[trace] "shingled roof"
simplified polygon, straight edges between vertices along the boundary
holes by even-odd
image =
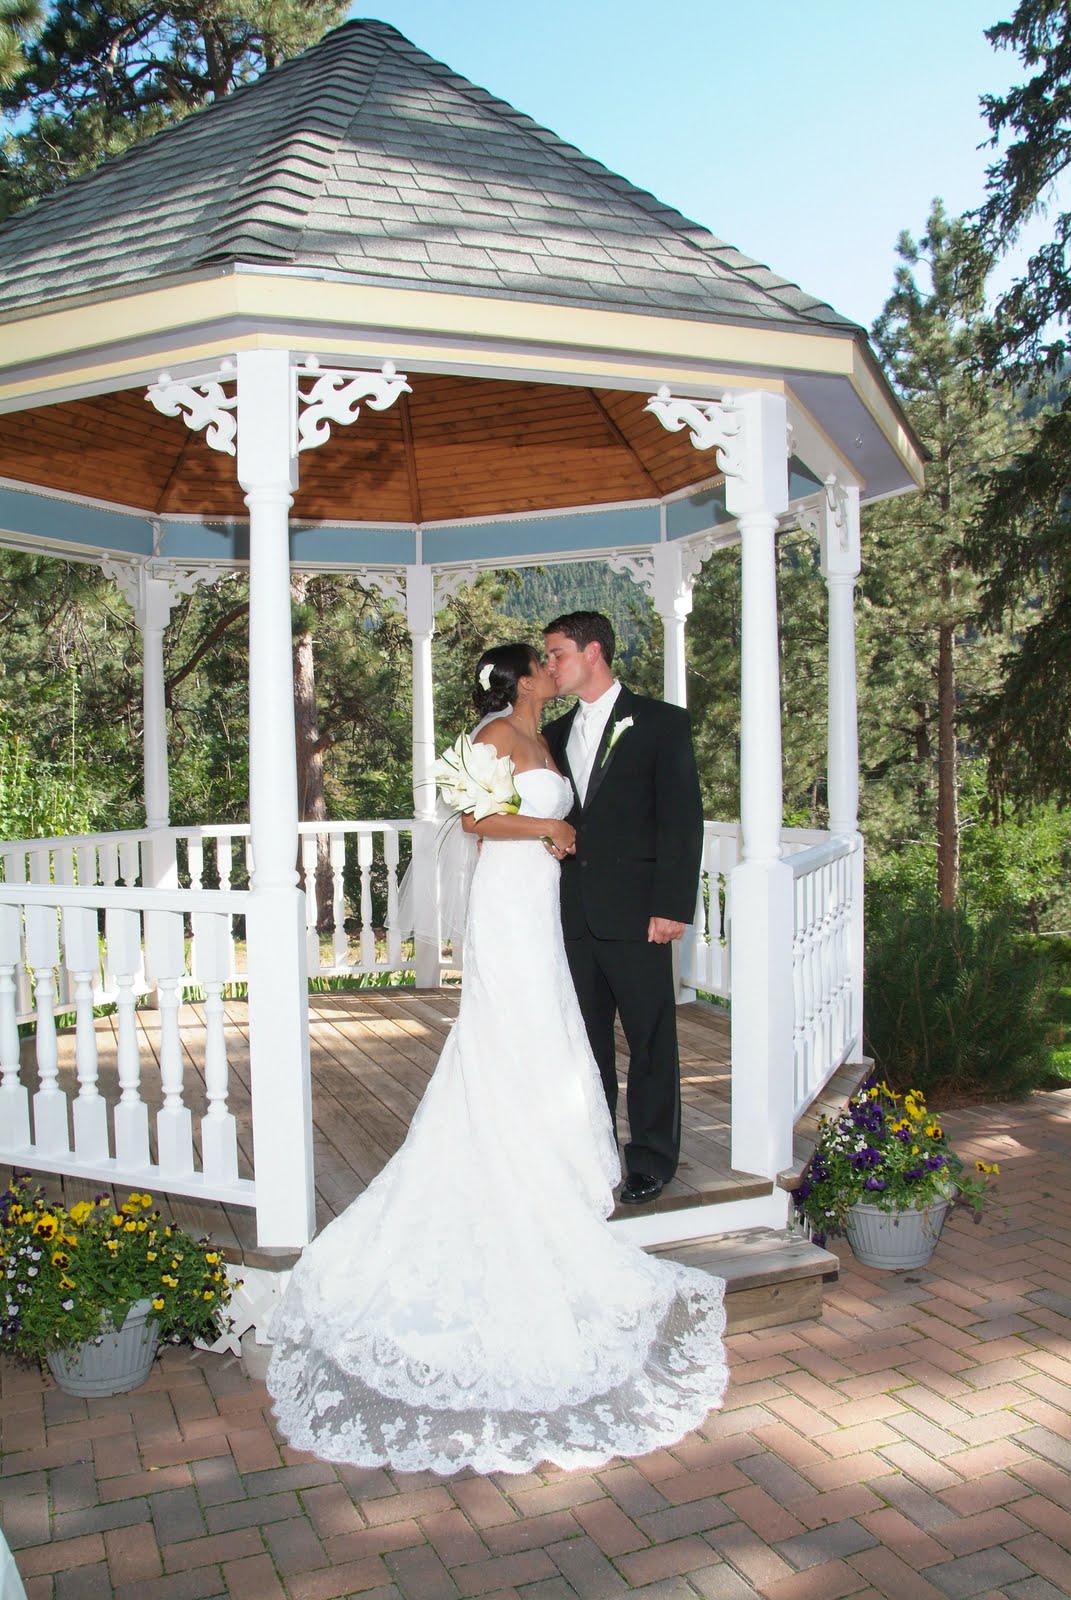
[[[92,300],[120,290],[241,262],[361,283],[602,307],[652,314],[855,333],[851,322],[430,57],[382,21],[354,20],[331,32],[316,46],[99,168],[0,227],[0,311],[8,314],[73,297]]]

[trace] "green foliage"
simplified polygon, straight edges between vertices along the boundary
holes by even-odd
[[[316,42],[325,30],[346,18],[345,0],[109,0],[56,0],[34,42],[23,46],[24,66],[12,61],[0,103],[12,126],[0,152],[0,216],[8,215],[84,173],[202,105],[226,95],[286,57]],[[0,12],[0,50],[3,44],[3,16]]]
[[[824,1243],[827,1234],[843,1230],[848,1211],[860,1201],[890,1213],[963,1197],[979,1212],[984,1201],[986,1179],[967,1171],[962,1161],[948,1145],[939,1119],[926,1108],[924,1096],[916,1089],[900,1095],[884,1083],[858,1091],[838,1117],[822,1121],[818,1143],[806,1177],[793,1196],[798,1212],[809,1224],[816,1243]],[[997,1169],[978,1162],[978,1170],[986,1174]]]
[[[0,90],[7,88],[14,83],[25,66],[25,48],[43,19],[43,9],[38,0],[0,0]]]
[[[148,1297],[162,1338],[180,1341],[217,1338],[226,1323],[225,1309],[232,1292],[220,1253],[163,1218],[148,1195],[132,1193],[117,1212],[106,1195],[67,1208],[48,1202],[44,1192],[26,1176],[16,1177],[0,1199],[0,1348],[28,1360],[42,1360],[54,1350],[71,1348],[99,1336],[102,1326],[120,1328],[132,1304]]]
[[[81,763],[63,770],[35,759],[27,742],[15,735],[0,721],[0,840],[17,840],[53,837],[88,832],[95,799],[91,775]]]
[[[866,1046],[882,1074],[895,1086],[914,1085],[923,1092],[1001,1098],[1018,1096],[1049,1081],[1049,1052],[1055,1040],[1048,1002],[1050,959],[1045,949],[1019,941],[1002,912],[971,920],[961,907],[946,911],[930,899],[912,900],[894,883],[871,886],[867,904],[866,980],[867,984]]]

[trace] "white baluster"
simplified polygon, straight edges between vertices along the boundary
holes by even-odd
[[[400,848],[400,839],[397,831],[392,828],[384,832],[384,853],[387,872],[387,964],[391,971],[401,968],[403,962],[398,924],[398,871]]]
[[[76,851],[76,880],[79,886],[86,887],[97,885],[97,858],[96,847],[91,844],[81,844]]]
[[[203,839],[199,836],[189,836],[187,844],[188,869],[191,889],[200,891],[203,887],[204,859]]]
[[[58,917],[54,906],[28,905],[25,914],[27,962],[33,974],[35,989],[36,1024],[36,1052],[40,1086],[33,1099],[34,1141],[39,1153],[69,1153],[68,1108],[67,1096],[58,1084],[58,1054],[54,1010],[55,985],[53,972],[59,962]]]
[[[123,884],[132,887],[136,885],[141,877],[141,862],[140,841],[135,836],[120,840],[118,855],[120,877]]]
[[[99,882],[105,886],[113,886],[119,883],[119,860],[117,847],[113,841],[102,841],[98,847],[98,860]]]
[[[135,977],[142,967],[140,918],[137,912],[125,909],[109,909],[106,914],[107,963],[115,975],[117,1014],[117,1055],[118,1079],[121,1097],[114,1113],[116,1163],[123,1173],[135,1173],[149,1166],[148,1109],[140,1095],[140,1061],[135,989]]]
[[[160,1071],[163,1105],[157,1117],[157,1133],[160,1169],[163,1174],[185,1174],[193,1171],[192,1118],[183,1101],[184,1064],[179,1025],[180,988],[185,975],[183,916],[179,912],[151,911],[146,913],[146,959],[156,982],[160,1017]]]
[[[64,962],[74,982],[76,1022],[76,1069],[80,1089],[73,1105],[74,1138],[76,1154],[88,1163],[97,1163],[109,1158],[106,1102],[99,1094],[99,1064],[93,1013],[94,988],[99,976],[99,952],[96,911],[89,907],[64,907],[62,915]]]
[[[216,860],[220,890],[229,890],[232,885],[232,856],[233,838],[229,836],[217,836],[215,842]]]
[[[304,881],[306,933],[306,957],[310,977],[320,975],[323,970],[320,954],[318,930],[318,906],[317,849],[318,843],[316,835],[305,833],[299,839],[301,863]]]
[[[330,833],[330,862],[332,873],[333,962],[336,967],[345,967],[348,963],[348,938],[345,926],[345,906],[344,873],[346,836],[340,829]]]
[[[202,1162],[205,1178],[218,1182],[230,1182],[238,1177],[236,1123],[228,1108],[228,1068],[225,1027],[225,1011],[222,993],[229,971],[231,955],[230,917],[226,914],[194,913],[193,924],[201,961],[201,976],[206,992],[204,1007],[205,1027],[205,1054],[204,1065],[208,1110],[201,1123]]]
[[[18,1032],[16,974],[20,965],[21,949],[21,913],[17,905],[0,904],[0,1142],[8,1153],[30,1147],[29,1098],[27,1088],[20,1082],[20,1044]]]
[[[358,860],[360,871],[360,933],[361,967],[367,970],[375,966],[375,931],[373,921],[371,875],[373,851],[373,836],[363,831],[358,834]]]

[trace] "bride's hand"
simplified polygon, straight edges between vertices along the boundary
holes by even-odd
[[[555,819],[546,819],[543,837],[546,848],[560,861],[567,855],[575,854],[575,829],[567,821]]]

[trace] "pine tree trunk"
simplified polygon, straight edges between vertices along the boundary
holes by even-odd
[[[324,750],[330,742],[321,737],[316,707],[314,651],[311,633],[307,629],[295,634],[293,642],[293,671],[299,817],[302,822],[323,822],[327,817],[324,783]],[[317,847],[316,887],[318,908],[317,928],[320,933],[333,931],[332,897],[333,881],[327,833],[318,835]],[[296,574],[291,579],[292,598],[296,606],[303,606],[306,602],[308,575]],[[305,882],[299,854],[299,870],[303,887]]]
[[[958,895],[960,850],[958,800],[958,751],[957,747],[955,637],[953,625],[946,623],[939,627],[938,686],[938,775],[937,844],[938,889],[940,902],[945,909],[954,908]]]

